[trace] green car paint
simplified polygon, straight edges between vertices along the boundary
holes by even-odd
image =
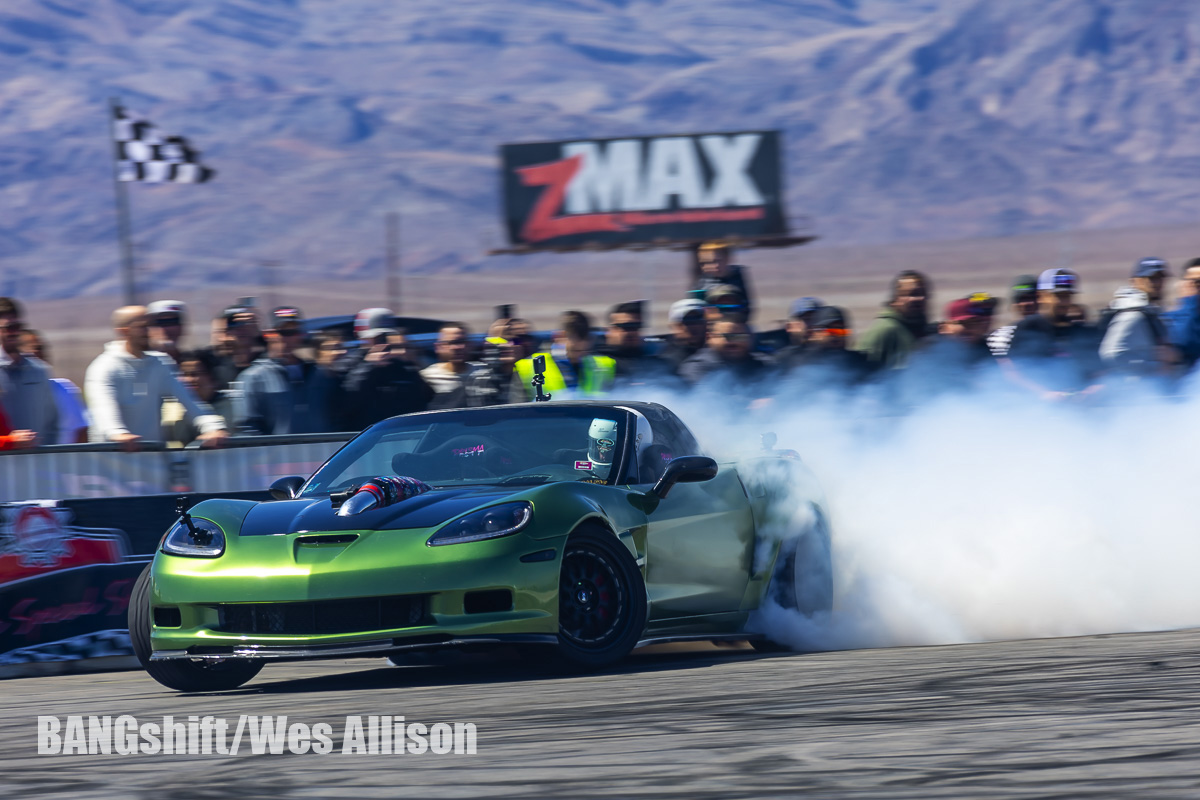
[[[653,485],[672,458],[698,453],[694,438],[670,411],[650,403],[578,403],[539,404],[417,414],[388,420],[363,433],[319,470],[297,497],[262,504],[232,499],[207,500],[190,509],[192,519],[218,525],[225,538],[225,550],[215,558],[156,553],[149,575],[151,660],[222,657],[319,656],[334,648],[376,643],[433,647],[474,640],[554,643],[558,635],[563,550],[580,525],[601,526],[634,558],[645,588],[647,612],[641,643],[664,638],[742,636],[748,615],[764,601],[780,550],[778,540],[763,535],[777,498],[761,487],[753,462],[770,462],[820,504],[819,489],[800,463],[773,455],[720,463],[712,479],[675,485],[660,495]],[[584,421],[601,414],[620,420],[623,429],[615,462],[604,479],[590,472],[580,480],[569,471],[573,450],[553,456],[567,465],[540,485],[501,485],[542,480],[539,465],[510,475],[443,481],[424,494],[357,516],[336,516],[339,465],[425,464],[432,472],[458,461],[435,462],[438,425],[479,434],[501,458],[490,470],[516,469],[533,458],[502,432],[527,424],[533,441],[546,423],[571,434],[574,414]],[[529,503],[531,519],[516,534],[433,547],[429,542],[443,528],[477,511],[511,503]],[[352,618],[362,610],[355,600],[417,598],[406,619]],[[476,454],[477,446],[459,447],[461,435],[450,438],[451,452]],[[239,613],[255,608],[250,632]],[[471,596],[502,600],[472,607]]]

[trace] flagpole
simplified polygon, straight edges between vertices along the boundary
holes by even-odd
[[[109,106],[107,134],[112,150],[113,177],[116,201],[118,241],[121,261],[121,269],[124,291],[124,301],[126,305],[137,305],[137,300],[133,252],[131,242],[131,224],[127,189],[120,179],[116,139],[113,134],[113,127],[120,104],[118,98],[110,98]]]

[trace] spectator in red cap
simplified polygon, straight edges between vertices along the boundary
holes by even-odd
[[[988,293],[979,292],[951,301],[944,309],[945,319],[936,326],[937,333],[911,355],[906,369],[890,375],[889,385],[895,401],[902,407],[920,404],[941,393],[977,390],[992,378],[998,368],[987,342],[998,301]]]
[[[946,308],[946,319],[939,327],[939,334],[944,337],[948,337],[965,345],[971,361],[976,363],[988,361],[992,354],[986,342],[992,328],[992,321],[998,300],[985,292],[977,292],[967,297],[952,301]]]

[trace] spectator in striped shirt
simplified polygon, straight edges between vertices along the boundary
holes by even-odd
[[[1016,318],[1015,322],[998,328],[988,335],[987,345],[994,357],[1005,357],[1008,353],[1013,334],[1019,322],[1038,313],[1037,276],[1027,274],[1019,276],[1013,284],[1011,306]]]

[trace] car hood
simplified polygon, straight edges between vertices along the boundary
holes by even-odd
[[[495,503],[513,495],[513,491],[487,486],[458,488],[436,489],[382,508],[373,509],[351,516],[338,516],[327,496],[261,503],[253,507],[243,521],[240,531],[241,536],[268,535],[315,531],[410,529],[435,527],[476,507]]]

